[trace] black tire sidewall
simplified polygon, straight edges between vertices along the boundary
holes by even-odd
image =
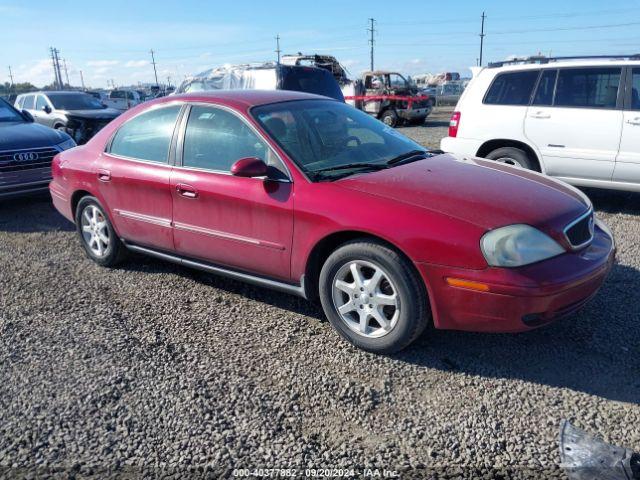
[[[381,116],[380,118],[382,122],[386,125],[390,127],[394,127],[397,126],[398,122],[398,117],[397,113],[393,110],[386,110]],[[390,124],[385,123],[385,118],[390,118],[391,120]]]
[[[111,266],[116,264],[121,260],[124,248],[113,227],[109,217],[106,211],[97,199],[91,196],[84,196],[78,203],[75,214],[76,231],[82,246],[89,258],[96,263],[102,266]],[[82,228],[81,217],[83,212],[88,205],[93,205],[99,208],[106,221],[110,239],[109,245],[107,249],[107,254],[102,257],[97,257],[91,250],[85,241],[82,232]]]
[[[320,302],[329,321],[341,336],[357,347],[374,353],[389,354],[403,349],[423,332],[428,322],[427,298],[424,289],[408,261],[393,250],[383,245],[367,241],[363,242],[350,242],[339,248],[330,255],[322,268],[319,281]],[[344,264],[356,260],[362,260],[377,264],[385,271],[396,288],[400,300],[401,312],[396,325],[390,333],[378,338],[366,338],[352,331],[342,320],[333,303],[332,293],[334,276]]]
[[[514,147],[503,147],[492,151],[486,157],[487,159],[496,160],[506,157],[511,158],[518,161],[525,169],[533,170],[533,167],[531,161],[525,151]]]

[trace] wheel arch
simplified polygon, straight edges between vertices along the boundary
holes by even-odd
[[[76,212],[78,204],[82,198],[86,196],[90,196],[96,198],[102,207],[109,219],[113,228],[119,236],[118,226],[114,223],[112,213],[102,200],[101,196],[93,192],[91,192],[85,189],[78,189],[73,192],[70,199],[71,207],[71,211],[74,221],[76,217]]]
[[[343,244],[355,240],[373,241],[384,245],[393,250],[406,259],[416,275],[420,280],[420,285],[427,298],[429,305],[431,305],[429,290],[422,276],[409,256],[403,250],[393,243],[383,237],[365,231],[353,230],[345,230],[333,232],[320,239],[313,247],[307,257],[305,268],[304,286],[306,298],[313,300],[318,300],[319,292],[319,278],[321,269],[329,255]]]
[[[476,156],[483,158],[490,153],[490,152],[499,148],[508,147],[522,149],[535,164],[538,172],[545,173],[544,166],[540,156],[534,147],[524,142],[510,139],[494,139],[485,142],[480,146],[476,154]]]

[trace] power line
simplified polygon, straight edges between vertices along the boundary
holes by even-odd
[[[597,25],[574,27],[545,28],[541,29],[517,30],[507,31],[489,32],[493,35],[516,34],[528,33],[543,32],[568,31],[577,31],[597,29],[615,28],[640,25],[640,22],[630,22],[626,23]]]
[[[370,23],[370,27],[366,30],[371,33],[370,34],[369,45],[370,43],[370,70],[374,72],[374,49],[375,37],[374,39],[375,31],[375,19],[373,18],[369,18]]]

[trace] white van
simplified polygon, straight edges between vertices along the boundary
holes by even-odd
[[[554,176],[574,185],[640,191],[640,56],[621,57],[572,57],[552,58],[538,57],[495,63],[479,70],[463,93],[451,118],[449,133],[441,142],[441,149],[454,154],[483,157]]]

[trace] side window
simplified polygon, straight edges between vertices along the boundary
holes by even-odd
[[[141,114],[123,124],[119,129],[112,140],[109,152],[113,154],[131,158],[162,163],[166,163],[176,120],[181,107],[176,106],[155,109]]]
[[[487,93],[484,100],[484,104],[505,105],[528,105],[540,70],[528,70],[526,71],[504,73],[497,75]]]
[[[634,68],[632,71],[632,78],[631,101],[631,109],[636,110],[640,110],[640,68]]]
[[[237,160],[247,157],[258,157],[279,171],[283,170],[276,156],[263,140],[258,137],[249,126],[234,114],[219,108],[207,106],[194,105],[191,109],[187,123],[183,145],[183,166],[228,172]]]
[[[24,100],[23,109],[32,110],[34,109],[34,95],[27,95]]]
[[[24,97],[21,97],[17,99],[16,104],[16,108],[19,110],[23,109],[24,99]]]
[[[549,70],[544,70],[540,78],[532,104],[533,105],[543,106],[552,105],[554,89],[556,81],[557,71],[558,70],[553,69]]]
[[[599,67],[595,68],[576,68],[560,69],[558,76],[554,105],[559,106],[591,108],[615,108],[621,75],[621,68]]]
[[[42,95],[38,95],[37,97],[36,106],[36,110],[43,110],[44,107],[48,105],[47,104],[45,97]]]

